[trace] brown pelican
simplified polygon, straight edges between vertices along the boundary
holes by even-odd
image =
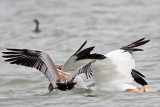
[[[3,56],[3,57],[8,59],[4,60],[11,63],[9,64],[15,64],[24,66],[29,67],[31,67],[35,68],[44,74],[49,81],[50,83],[48,88],[50,92],[51,91],[54,89],[56,89],[63,90],[63,91],[72,89],[76,83],[73,81],[76,76],[82,73],[85,73],[87,78],[92,76],[92,70],[90,68],[91,64],[96,61],[94,60],[88,62],[81,66],[77,69],[73,71],[69,71],[72,72],[64,81],[65,82],[62,82],[60,76],[62,76],[58,73],[62,73],[63,75],[63,72],[58,72],[56,68],[56,67],[48,54],[41,51],[25,49],[8,49],[7,48],[8,52],[1,52],[6,55]]]
[[[37,33],[40,32],[39,27],[39,21],[37,19],[33,19],[33,23],[34,21],[36,25],[36,27],[34,31],[35,32]]]
[[[140,51],[144,51],[141,49],[135,47],[137,47],[145,44],[149,42],[151,40],[143,40],[146,38],[143,38],[136,41],[117,50],[112,51],[104,55],[99,54],[95,53],[91,54],[91,52],[94,48],[95,47],[91,47],[81,50],[84,46],[86,43],[86,42],[79,48],[77,52],[70,57],[63,66],[62,69],[62,71],[66,72],[75,70],[76,69],[80,66],[89,61],[93,59],[96,59],[96,62],[92,64],[91,70],[93,71],[93,77],[94,83],[90,85],[89,86],[89,87],[95,85],[96,88],[99,89],[110,91],[134,91],[132,90],[146,91],[145,85],[147,85],[147,82],[144,80],[145,76],[136,70],[135,69],[135,61],[133,57],[133,52]],[[133,80],[139,84],[140,84],[144,87],[143,88],[137,87],[131,84],[133,81]],[[147,91],[152,91],[148,89]]]

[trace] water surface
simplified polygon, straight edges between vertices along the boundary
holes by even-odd
[[[3,107],[32,107],[52,107],[50,106],[59,107],[70,107],[74,106],[78,107],[82,106],[87,107],[98,107],[96,106],[104,107],[108,106],[113,107],[140,107],[158,107],[160,104],[160,74],[159,70],[160,64],[160,53],[159,55],[160,47],[159,45],[160,41],[160,1],[158,0],[99,0],[34,0],[0,0],[0,52],[5,51],[5,48],[22,48],[42,50],[48,53],[52,58],[56,64],[63,64],[79,47],[85,40],[88,40],[87,46],[97,46],[93,51],[103,54],[119,48],[143,37],[151,40],[149,43],[142,47],[145,51],[135,53],[136,65],[136,69],[146,75],[148,83],[149,83],[148,88],[153,88],[155,91],[151,93],[127,92],[111,92],[97,91],[82,89],[75,89],[67,92],[55,91],[48,93],[47,86],[48,88],[48,80],[41,73],[34,69],[10,64],[3,61],[4,59],[0,57],[0,106]],[[42,32],[37,34],[32,32],[34,30],[35,26],[31,19],[38,18],[40,22],[40,29]],[[1,52],[0,56],[2,56]]]

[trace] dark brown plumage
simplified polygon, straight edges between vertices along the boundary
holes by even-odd
[[[37,33],[42,31],[39,30],[39,21],[37,19],[33,19],[33,22],[35,22],[36,26],[35,30],[33,31]]]

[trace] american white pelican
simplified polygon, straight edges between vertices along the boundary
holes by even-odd
[[[92,64],[92,66],[91,68],[93,72],[93,77],[94,83],[88,86],[90,87],[94,85],[95,85],[96,88],[99,89],[110,91],[131,91],[135,90],[144,91],[152,91],[150,90],[146,90],[145,85],[147,85],[147,82],[142,78],[145,78],[146,77],[136,70],[135,69],[135,61],[132,53],[136,51],[143,51],[142,49],[134,48],[143,45],[150,41],[151,40],[143,40],[146,38],[142,38],[142,39],[136,41],[132,43],[117,50],[110,52],[105,55],[103,55],[95,53],[91,54],[91,52],[94,48],[94,46],[81,50],[83,48],[87,41],[84,42],[82,46],[78,49],[78,51],[69,58],[63,66],[62,69],[62,71],[66,72],[68,71],[72,71],[76,69],[88,61],[92,59],[96,59],[96,62]],[[141,86],[145,86],[143,88],[137,87],[131,84],[133,81],[134,79],[137,83],[143,85]]]
[[[90,77],[92,70],[90,68],[91,64],[96,61],[94,60],[93,60],[88,63],[88,62],[77,69],[73,71],[70,72],[72,72],[69,76],[68,73],[63,72],[59,71],[57,71],[56,67],[48,54],[40,51],[35,50],[21,49],[6,49],[10,51],[8,52],[3,52],[3,54],[6,54],[3,57],[8,59],[4,60],[11,63],[9,64],[15,64],[24,66],[28,67],[32,67],[35,68],[43,73],[49,81],[50,83],[48,88],[50,92],[51,91],[54,89],[58,89],[63,90],[63,91],[72,89],[76,83],[76,82],[72,81],[76,78],[76,76],[82,73],[85,73],[87,78]],[[64,77],[67,74],[67,78],[65,77],[65,80]]]

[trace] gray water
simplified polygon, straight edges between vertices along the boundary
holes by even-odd
[[[87,46],[96,46],[93,52],[104,54],[108,52],[119,48],[143,37],[151,40],[150,42],[142,47],[145,51],[135,53],[136,65],[136,69],[145,75],[146,75],[148,84],[147,88],[151,88],[155,91],[150,93],[128,92],[113,92],[97,91],[82,89],[75,89],[66,92],[58,91],[48,92],[47,88],[49,83],[43,74],[34,69],[10,64],[4,61],[2,57],[0,59],[0,107],[65,107],[98,107],[108,107],[106,106],[115,107],[160,107],[160,64],[160,23],[160,0],[84,0],[0,0],[0,56],[2,56],[2,51],[5,51],[5,48],[22,48],[42,50],[48,53],[56,64],[63,64],[79,47],[85,40],[88,40]],[[31,20],[35,18],[39,19],[40,23],[40,30],[43,32],[37,33],[32,32],[36,25]]]

